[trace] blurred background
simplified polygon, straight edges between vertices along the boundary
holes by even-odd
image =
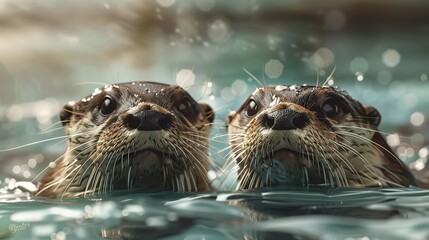
[[[59,110],[66,102],[79,99],[105,84],[143,80],[182,85],[198,100],[209,103],[217,112],[212,155],[221,166],[228,151],[218,151],[227,147],[223,121],[229,111],[236,110],[259,84],[254,78],[265,84],[304,84],[315,85],[317,81],[342,88],[363,103],[375,106],[383,116],[381,128],[390,145],[397,151],[401,158],[417,170],[424,169],[428,157],[429,69],[429,28],[428,1],[411,1],[389,0],[369,1],[349,0],[337,1],[209,0],[145,0],[104,1],[2,0],[0,4],[0,141],[1,181],[32,180],[50,162],[62,154],[66,146],[58,116]],[[36,142],[51,138],[55,140],[40,143]],[[21,148],[10,149],[30,143],[35,143]]]

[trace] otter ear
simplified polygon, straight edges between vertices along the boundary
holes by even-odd
[[[60,112],[60,119],[63,126],[64,127],[70,124],[70,120],[73,112],[74,112],[74,107],[75,103],[74,102],[70,102],[63,106],[63,107]]]
[[[370,124],[376,127],[378,127],[381,121],[381,115],[378,110],[371,106],[364,106],[364,107],[368,121]]]
[[[201,103],[199,104],[203,112],[203,114],[208,123],[213,123],[215,115],[213,110],[209,105],[204,103]]]

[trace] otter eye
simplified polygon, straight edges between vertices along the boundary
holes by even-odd
[[[100,107],[100,111],[102,115],[106,116],[110,114],[115,110],[116,106],[115,102],[109,97],[105,97]]]
[[[259,110],[259,108],[255,100],[251,99],[250,99],[247,105],[246,110],[246,115],[250,117],[256,114]]]
[[[330,117],[334,117],[338,115],[339,114],[341,110],[339,106],[336,101],[332,98],[328,99],[322,104],[322,109],[326,116]]]
[[[187,98],[185,98],[187,97],[183,98],[178,106],[178,110],[183,114],[189,113],[191,111],[192,105],[191,101]]]

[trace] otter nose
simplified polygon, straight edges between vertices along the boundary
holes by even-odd
[[[301,129],[305,127],[309,123],[309,119],[308,114],[295,111],[289,108],[281,109],[265,115],[263,120],[265,125],[270,128],[274,130],[284,130]]]
[[[145,108],[145,109],[134,114],[130,114],[125,117],[124,121],[125,125],[131,129],[135,129],[143,131],[155,131],[169,128],[171,124],[173,119],[171,115],[160,112],[156,110]]]

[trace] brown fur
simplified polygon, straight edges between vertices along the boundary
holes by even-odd
[[[154,189],[173,191],[206,191],[211,189],[207,174],[210,162],[208,154],[208,138],[214,116],[212,109],[206,104],[199,104],[181,87],[149,82],[136,82],[108,85],[77,102],[67,104],[59,114],[68,138],[68,147],[64,155],[49,169],[40,182],[37,196],[57,198],[62,197],[76,197],[97,193],[106,193],[113,190]]]
[[[400,161],[381,136],[377,129],[381,119],[379,112],[371,106],[364,106],[343,91],[330,87],[296,86],[270,86],[257,89],[236,112],[230,114],[227,125],[232,158],[228,162],[235,161],[238,167],[239,188],[244,189],[278,185],[307,186],[318,185],[336,187],[407,187],[415,184],[414,179],[407,167]]]

